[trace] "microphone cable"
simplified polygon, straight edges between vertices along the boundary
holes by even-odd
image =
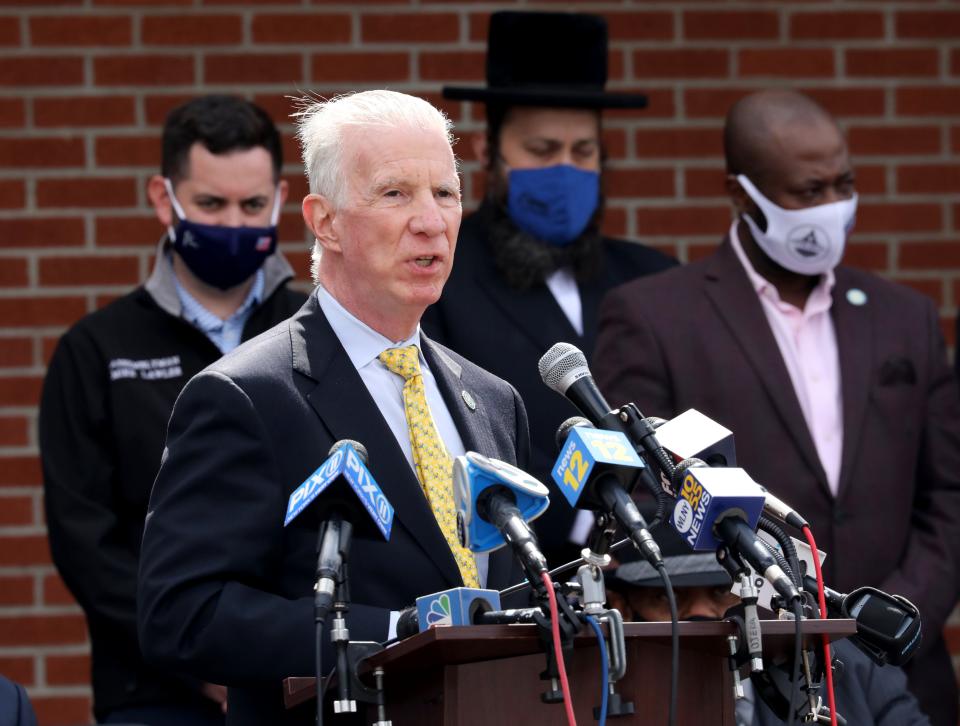
[[[552,580],[547,572],[541,572],[540,576],[546,588],[550,608],[553,640],[559,678],[563,696],[568,726],[576,726],[576,721],[573,709],[568,680],[563,656],[559,626],[559,615],[555,589]]]
[[[315,623],[315,666],[317,678],[322,678],[322,649],[324,618]],[[316,722],[317,726],[323,726],[323,699],[324,701],[327,686],[335,669],[332,669],[330,674],[323,684],[317,683],[317,689]]]
[[[678,613],[675,596],[665,565],[661,562],[660,566],[656,568],[661,578],[667,596],[671,619],[671,662],[670,685],[670,697],[668,721],[669,726],[675,726],[677,715],[679,669],[679,624]]]
[[[811,548],[818,588],[818,603],[821,619],[826,620],[828,616],[825,597],[824,584],[821,565],[815,540],[808,524],[802,530]],[[828,705],[830,710],[831,726],[837,726],[835,696],[832,671],[832,666],[830,642],[828,637],[825,633],[822,637],[825,662],[824,669],[827,687]]]
[[[801,601],[795,598],[792,602],[792,608],[794,616],[795,630],[794,655],[789,700],[787,726],[793,726],[795,722],[796,712],[795,706],[799,692],[799,683],[801,664],[802,642],[802,624],[803,614]]]
[[[605,639],[599,624],[595,617],[591,615],[586,615],[585,619],[592,628],[597,639],[601,663],[601,701],[600,712],[598,720],[599,726],[605,726],[607,717],[608,703],[608,683],[609,677],[607,652]]]

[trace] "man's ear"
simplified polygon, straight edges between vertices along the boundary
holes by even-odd
[[[726,190],[738,215],[749,213],[753,207],[752,200],[736,178],[736,175],[728,174],[725,180],[725,184]]]
[[[489,168],[489,146],[486,131],[473,133],[470,140],[471,146],[475,156],[480,162],[484,169]]]
[[[164,227],[174,226],[174,215],[171,201],[164,181],[164,177],[160,175],[152,175],[147,183],[147,195],[149,200],[155,211],[156,217]]]
[[[286,180],[281,179],[278,184],[279,194],[279,205],[282,209],[288,197],[289,190],[289,186]]]
[[[323,249],[340,253],[342,250],[339,239],[334,228],[334,223],[336,211],[329,199],[322,195],[316,194],[308,194],[302,201],[302,215],[307,226]]]

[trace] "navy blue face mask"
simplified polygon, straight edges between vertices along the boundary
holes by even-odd
[[[509,215],[518,228],[541,240],[559,246],[569,245],[584,231],[597,208],[599,201],[599,172],[581,170],[571,165],[562,164],[543,168],[510,170],[508,177],[508,196],[507,203]]]
[[[183,210],[175,196],[169,179],[163,179],[178,221],[176,227],[168,227],[168,234],[174,248],[194,275],[203,282],[223,290],[233,287],[243,282],[256,272],[268,256],[275,252],[277,244],[277,224],[280,208],[280,188],[276,190],[270,224],[266,227],[236,227],[196,223],[186,219]]]

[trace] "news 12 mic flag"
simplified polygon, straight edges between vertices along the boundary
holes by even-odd
[[[593,469],[601,465],[608,465],[630,469],[642,469],[644,464],[624,434],[616,431],[576,426],[569,430],[566,442],[553,468],[552,477],[570,504],[575,508],[583,492],[583,486],[588,480]]]
[[[385,539],[389,541],[394,515],[394,510],[353,446],[348,443],[335,451],[322,465],[291,493],[284,522],[285,527],[302,512],[312,502],[332,485],[339,481],[345,482],[362,504]]]

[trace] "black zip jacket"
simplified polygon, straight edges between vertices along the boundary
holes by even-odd
[[[188,379],[222,356],[219,350],[200,330],[179,316],[180,305],[162,243],[155,270],[147,284],[80,320],[62,336],[51,360],[43,388],[39,424],[47,522],[53,560],[68,587],[86,613],[91,643],[94,710],[98,720],[117,708],[155,704],[194,704],[206,710],[214,704],[199,693],[199,684],[145,664],[137,640],[136,586],[139,552],[150,491],[160,465],[168,420],[176,398]],[[248,340],[292,315],[304,303],[305,294],[286,289],[293,271],[279,253],[266,261],[264,298],[245,323],[242,338]]]

